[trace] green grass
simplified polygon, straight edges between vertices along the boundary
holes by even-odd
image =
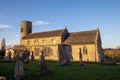
[[[48,69],[53,73],[49,74],[51,75],[41,76],[38,75],[39,71],[38,62],[36,61],[34,62],[27,63],[24,65],[25,69],[25,76],[28,77],[24,79],[27,80],[120,80],[120,76],[119,78],[120,72],[120,64],[114,65],[116,66],[111,65],[107,65],[95,64],[84,64],[84,66],[80,66],[79,63],[72,63],[69,65],[63,66],[62,67],[60,63],[55,62],[51,62],[47,63],[47,65]],[[14,66],[14,62],[0,62],[0,76],[4,76],[8,79],[6,80],[12,80],[14,69],[13,70]]]

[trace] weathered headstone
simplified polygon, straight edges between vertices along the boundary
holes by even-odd
[[[33,61],[34,59],[34,54],[32,50],[31,60]]]
[[[29,62],[30,51],[28,50],[27,49],[27,48],[24,50],[23,57],[24,62]]]
[[[20,57],[17,57],[17,60],[15,64],[14,71],[14,80],[22,80],[24,76],[24,66],[23,62]]]
[[[40,63],[40,75],[45,75],[51,73],[47,68],[47,66],[44,56],[43,51],[41,51],[41,55],[39,65]]]
[[[47,69],[47,67],[44,56],[43,51],[41,51],[41,55],[40,64],[40,74],[42,74],[46,73]]]
[[[25,59],[25,52],[21,52],[20,55],[21,53],[21,59],[24,63]]]
[[[80,65],[83,66],[82,57],[81,47],[80,49],[79,47],[79,53]]]

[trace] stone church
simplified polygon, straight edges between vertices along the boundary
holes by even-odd
[[[100,62],[104,60],[103,50],[101,45],[102,45],[101,41],[100,32],[98,28],[96,30],[92,30],[77,32],[69,32],[67,29],[67,28],[55,30],[40,32],[36,32],[32,33],[32,22],[28,21],[22,21],[21,24],[20,29],[21,27],[20,38],[20,45],[24,46],[34,55],[35,59],[39,59],[40,57],[41,51],[45,50],[44,51],[45,59],[50,60],[59,60],[59,55],[60,53],[59,46],[63,46],[62,47],[64,50],[63,54],[68,53],[72,55],[70,56],[72,61],[79,61],[79,55],[80,51],[82,53],[82,57],[83,61],[94,62]]]

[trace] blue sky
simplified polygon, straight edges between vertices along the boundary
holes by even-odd
[[[120,46],[120,35],[119,37],[120,31],[120,0],[0,0],[0,42],[4,37],[6,40],[6,44],[9,45],[19,44],[20,25],[21,21],[28,20],[28,21],[32,21],[33,25],[33,32],[37,32],[49,30],[60,29],[65,27],[66,26],[69,32],[83,31],[97,29],[97,27],[99,27],[101,35],[102,43],[103,48],[114,48],[118,46]]]

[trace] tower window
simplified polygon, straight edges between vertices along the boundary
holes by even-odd
[[[21,34],[23,32],[23,28],[21,28]]]
[[[32,31],[30,27],[29,29],[29,33],[33,32]]]

